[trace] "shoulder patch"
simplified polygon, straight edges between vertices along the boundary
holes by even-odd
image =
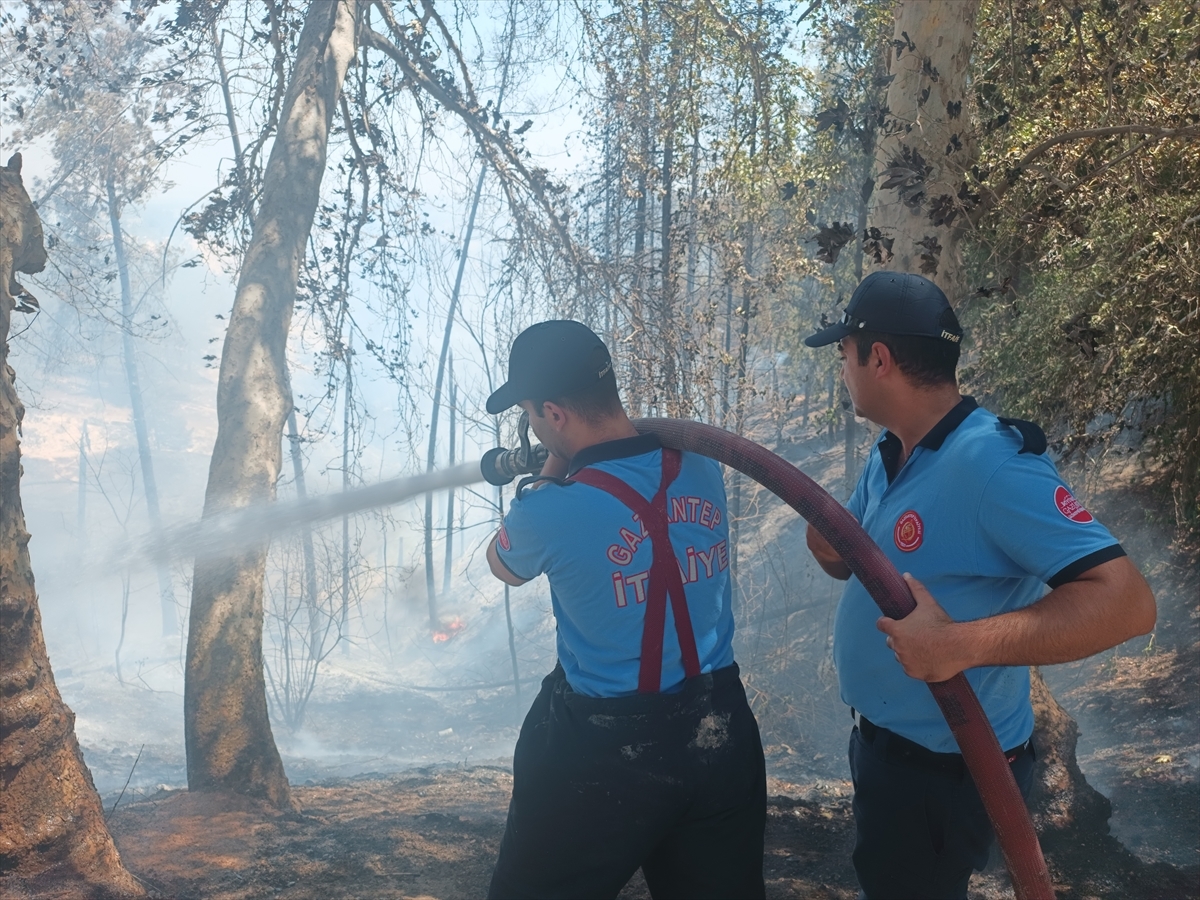
[[[1022,435],[1023,443],[1019,453],[1031,453],[1035,455],[1040,455],[1045,453],[1048,447],[1048,443],[1044,431],[1035,423],[1019,419],[1003,417],[998,417],[999,422],[1006,426],[1016,429]]]
[[[897,547],[904,552],[912,552],[919,548],[923,542],[924,525],[916,510],[908,510],[899,517],[894,528],[894,540]]]
[[[511,543],[505,526],[502,525],[498,533],[497,540],[498,545],[505,551],[511,551]]]
[[[1094,521],[1093,517],[1073,496],[1065,486],[1059,485],[1056,489],[1054,495],[1054,501],[1057,508],[1062,515],[1072,521],[1083,524]]]

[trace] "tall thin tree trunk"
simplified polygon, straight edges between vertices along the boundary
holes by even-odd
[[[436,447],[440,401],[454,320],[469,248],[487,169],[484,161],[478,177],[467,224],[446,320],[435,379],[427,459],[427,472],[432,471],[436,462]],[[437,602],[434,582],[433,565],[433,494],[428,492],[425,497],[424,520],[426,590],[430,624],[431,629],[437,627]],[[496,108],[501,108],[506,93],[511,55],[516,36],[515,24],[509,30],[506,52],[502,68]],[[510,5],[510,24],[513,10]]]
[[[730,407],[730,365],[732,342],[732,323],[734,312],[734,289],[731,281],[726,283],[726,303],[723,354],[721,372],[721,428],[728,428],[728,423]]]
[[[343,408],[342,491],[347,492],[350,486],[350,436],[352,424],[352,400],[353,384],[352,361],[352,345],[353,333],[351,329],[348,338],[345,359],[345,388]],[[349,514],[344,514],[342,518],[341,589],[341,611],[339,637],[342,644],[342,654],[348,656],[350,651],[349,624],[350,572],[350,555]]]
[[[8,363],[8,342],[17,272],[41,272],[46,261],[40,222],[21,181],[19,155],[0,169],[0,785],[0,895],[105,898],[143,897],[145,892],[123,867],[105,823],[102,807],[74,733],[74,714],[64,703],[55,684],[44,641],[20,495],[21,468],[19,430],[25,410],[15,390],[15,373]]]
[[[663,126],[664,134],[661,174],[662,198],[661,204],[660,265],[660,352],[663,368],[662,377],[666,415],[677,417],[681,415],[682,390],[677,377],[676,355],[679,351],[681,333],[678,327],[678,312],[675,308],[677,294],[673,268],[673,239],[672,229],[673,209],[675,133],[675,106],[678,49],[672,34],[672,47],[668,69],[669,82]]]
[[[698,261],[699,177],[699,158],[700,148],[699,117],[693,110],[692,117],[693,128],[689,164],[689,191],[686,260],[685,303],[686,313],[689,318],[696,314],[697,273]],[[693,382],[692,363],[687,352],[682,356],[683,380],[685,390]],[[693,414],[698,411],[699,401],[688,404]],[[711,382],[706,377],[705,381],[711,391]],[[693,72],[693,92],[695,73]]]
[[[447,493],[445,533],[445,551],[442,590],[443,596],[448,596],[451,588],[453,551],[455,488],[450,488]],[[453,355],[449,361],[449,423],[448,464],[452,468],[456,462],[456,417],[457,395],[453,366]]]
[[[844,490],[847,500],[857,486],[857,463],[856,450],[858,438],[855,414],[847,391],[843,391],[847,408],[845,412],[844,457]],[[861,282],[863,275],[864,253],[861,237],[864,233],[867,226],[870,194],[860,189],[857,207],[857,233],[861,239],[854,242],[855,285]],[[862,173],[864,186],[868,186],[873,162],[874,136],[872,136],[866,157],[866,171]]]
[[[470,210],[444,330],[434,388],[427,461],[427,472],[433,471],[436,463],[436,445],[441,395],[454,320],[470,244],[487,169],[485,162],[481,167]],[[426,493],[425,498],[424,520],[426,585],[430,627],[436,629],[438,624],[437,603],[433,565],[433,493]]]
[[[299,273],[319,196],[331,123],[347,68],[355,54],[361,8],[357,0],[311,3],[298,42],[295,62],[283,106],[279,130],[266,167],[261,200],[243,263],[222,354],[217,396],[218,432],[209,472],[203,515],[210,517],[228,509],[272,501],[280,468],[283,425],[292,406],[287,374],[286,345]],[[266,542],[233,557],[196,559],[185,680],[185,736],[190,790],[227,790],[264,798],[278,807],[296,809],[269,724],[262,659],[263,596]]]
[[[739,436],[743,433],[745,425],[745,406],[749,323],[753,298],[751,290],[755,252],[755,228],[750,222],[746,239],[744,262],[746,277],[743,287],[735,394],[734,430]],[[732,483],[732,496],[730,506],[730,545],[729,550],[730,574],[736,600],[737,592],[738,557],[742,514],[742,476],[734,471],[731,475]]]
[[[122,583],[122,602],[120,620],[119,639],[114,654],[115,671],[119,684],[124,685],[121,667],[121,653],[126,634],[127,618],[128,614],[131,580],[131,573],[127,570],[122,573],[121,579]]]
[[[82,559],[86,550],[87,544],[86,515],[87,506],[88,472],[87,454],[89,447],[87,425],[86,420],[82,426],[79,442],[78,477],[77,520],[77,552]]]
[[[230,80],[223,56],[223,36],[218,34],[217,18],[215,15],[210,22],[210,36],[213,42],[214,57],[217,65],[227,121],[234,152],[235,165],[238,176],[239,190],[243,191],[247,189],[245,165],[243,152],[236,120],[235,109],[231,93]]]
[[[110,170],[106,182],[109,214],[114,252],[121,290],[123,360],[131,406],[148,515],[152,529],[156,534],[162,531],[162,523],[159,501],[138,370],[135,348],[131,331],[133,326],[132,292],[120,221],[120,210],[116,193],[114,175]],[[160,593],[161,623],[163,635],[172,635],[179,631],[175,599],[169,568],[165,562],[159,562],[156,567]]]
[[[305,602],[308,618],[309,633],[307,650],[310,659],[316,660],[321,656],[323,649],[323,640],[317,594],[317,581],[315,559],[311,528],[307,522],[301,528],[301,543],[304,562],[305,586]],[[297,498],[302,501],[307,498],[304,464],[294,407],[288,411],[287,423],[290,452]]]
[[[515,637],[511,609],[509,586],[505,583],[504,600],[509,649],[514,681],[514,690],[516,703],[521,704],[521,692],[518,661],[515,648]],[[502,486],[497,486],[497,506],[499,523],[503,526],[504,518],[504,498]],[[499,419],[494,421],[495,442],[499,447],[501,438],[500,434]]]
[[[389,661],[393,659],[393,654],[390,640],[389,607],[390,593],[388,551],[388,535],[387,522],[381,512],[382,568],[382,583],[383,627],[388,650]]]

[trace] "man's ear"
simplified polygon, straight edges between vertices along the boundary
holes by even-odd
[[[568,411],[561,406],[551,401],[546,401],[543,406],[544,417],[556,431],[561,432],[567,424],[568,418]]]
[[[886,376],[896,369],[896,364],[890,350],[886,344],[877,341],[873,343],[870,356],[867,364],[873,368],[873,374],[877,377]]]

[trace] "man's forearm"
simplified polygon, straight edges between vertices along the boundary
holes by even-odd
[[[1088,657],[1153,629],[1156,615],[1154,598],[1143,577],[1127,558],[1123,557],[1098,566],[1077,580],[1060,586],[1029,607],[993,617],[955,624],[950,654],[963,662],[962,669],[992,665],[1022,666],[1064,663]]]
[[[967,622],[955,622],[917,579],[905,573],[917,605],[904,619],[879,618],[876,626],[887,635],[887,643],[908,676],[930,682],[944,681],[965,670],[982,666],[1024,666],[1062,663],[1090,656],[1153,629],[1156,614],[1153,595],[1141,574],[1125,556],[1101,564],[1024,609]]]

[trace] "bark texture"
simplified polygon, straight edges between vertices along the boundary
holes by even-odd
[[[217,397],[218,433],[210,466],[204,513],[206,517],[226,509],[272,501],[282,462],[281,444],[284,422],[293,406],[286,366],[286,345],[300,268],[318,200],[325,165],[330,126],[346,71],[355,54],[361,8],[357,0],[316,1],[309,5],[282,111],[280,128],[267,165],[261,203],[243,263],[222,355]],[[185,736],[190,790],[224,790],[262,798],[282,809],[297,809],[269,726],[262,658],[263,599],[266,545],[250,546],[239,557],[196,559],[188,640],[185,692]]]
[[[1035,715],[1035,742],[1037,757],[1034,788],[1030,798],[1030,805],[1040,838],[1047,852],[1065,843],[1074,844],[1083,839],[1106,839],[1109,833],[1108,820],[1112,812],[1110,800],[1089,785],[1077,763],[1076,752],[1079,730],[1076,722],[1054,698],[1038,670],[1034,667],[1031,671],[1031,694]]]
[[[875,152],[875,186],[862,239],[870,268],[919,273],[936,282],[956,306],[965,292],[965,282],[959,237],[977,200],[964,177],[976,154],[969,130],[967,110],[967,78],[979,0],[902,0],[896,5],[894,38],[891,42],[887,102]]]
[[[24,292],[13,273],[42,271],[46,261],[41,225],[21,181],[19,155],[0,171],[0,897],[33,897],[125,898],[145,896],[137,882],[123,867],[104,820],[101,803],[75,737],[74,716],[57,691],[44,643],[19,490],[20,469],[19,429],[24,410],[15,390],[15,373],[8,364],[8,335],[16,298]]]

